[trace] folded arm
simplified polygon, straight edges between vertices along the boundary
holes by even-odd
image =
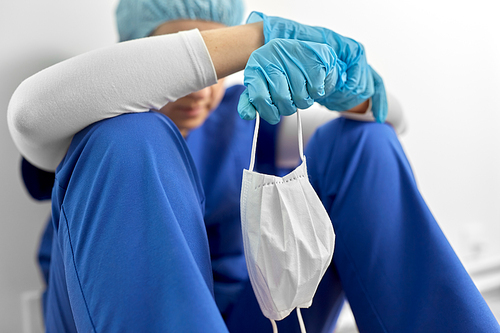
[[[96,121],[116,116],[125,113],[146,112],[152,109],[159,109],[168,103],[188,94],[213,84],[220,78],[242,69],[251,52],[263,44],[262,28],[260,23],[250,25],[227,28],[204,32],[192,31],[141,39],[117,44],[80,55],[45,69],[22,82],[11,98],[8,109],[8,123],[12,138],[22,155],[32,163],[43,170],[54,171],[64,156],[74,134]]]
[[[8,123],[12,138],[21,154],[34,165],[43,170],[54,171],[64,156],[74,135],[92,123],[122,114],[158,110],[168,103],[195,91],[216,83],[218,79],[244,69],[251,53],[264,44],[263,23],[259,22],[240,26],[217,29],[200,32],[196,30],[135,40],[117,44],[80,55],[43,70],[22,82],[13,95],[8,108]],[[366,109],[366,103],[362,103],[362,109]]]

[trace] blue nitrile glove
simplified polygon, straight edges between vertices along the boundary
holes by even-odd
[[[337,56],[331,47],[325,44],[295,40],[279,39],[274,39],[251,54],[244,71],[244,83],[247,88],[240,97],[238,109],[241,118],[248,120],[256,118],[256,109],[262,118],[272,124],[278,123],[281,115],[287,116],[296,112],[297,108],[305,109],[311,106],[317,98],[330,94],[337,89],[341,89],[345,82],[345,64],[337,60]]]
[[[372,97],[372,111],[377,122],[384,122],[387,116],[387,101],[384,84],[381,78],[367,63],[364,47],[359,43],[352,39],[340,35],[326,28],[309,26],[278,17],[267,16],[258,12],[252,12],[247,19],[247,23],[263,21],[263,30],[266,44],[274,38],[294,39],[327,44],[332,47],[337,55],[339,60],[345,63],[347,67],[347,81],[343,88],[339,90],[335,90],[332,95],[326,95],[322,98],[318,99],[317,102],[332,110],[343,111],[350,109],[359,104]]]

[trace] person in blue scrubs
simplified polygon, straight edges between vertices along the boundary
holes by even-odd
[[[52,198],[52,215],[41,243],[39,259],[48,285],[44,300],[44,315],[47,332],[272,332],[271,324],[261,313],[248,279],[241,235],[239,205],[242,171],[249,166],[254,122],[239,119],[237,105],[244,86],[234,86],[226,90],[222,99],[199,125],[185,133],[183,124],[173,114],[153,112],[123,115],[92,124],[75,136],[67,153],[55,174],[44,173],[23,160],[22,167],[24,180],[31,194],[40,199]],[[411,168],[391,125],[338,118],[319,128],[309,142],[306,151],[311,181],[331,218],[336,234],[334,258],[317,291],[312,307],[301,312],[309,332],[331,332],[345,298],[350,302],[360,332],[500,332],[497,322],[449,244],[419,193]],[[260,128],[256,171],[272,174],[287,173],[276,166],[276,139],[279,126],[262,123]],[[281,332],[299,332],[297,320],[292,315],[277,324]]]

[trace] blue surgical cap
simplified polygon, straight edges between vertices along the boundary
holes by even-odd
[[[116,12],[116,18],[120,41],[124,41],[149,36],[161,23],[172,20],[189,19],[217,22],[229,26],[239,25],[243,21],[244,7],[243,0],[120,0]]]

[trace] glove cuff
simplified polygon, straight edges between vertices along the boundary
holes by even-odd
[[[249,14],[246,23],[247,24],[258,22],[263,22],[263,32],[265,40],[265,44],[269,43],[270,29],[268,22],[268,18],[267,15],[266,15],[261,12],[254,11]]]

